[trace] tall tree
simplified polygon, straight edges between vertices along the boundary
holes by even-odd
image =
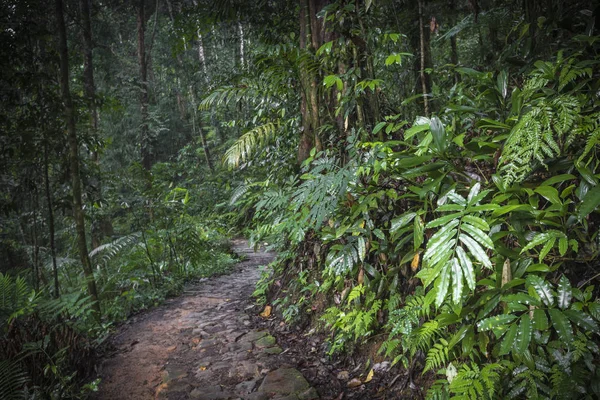
[[[319,151],[322,147],[318,131],[321,124],[318,90],[320,80],[318,75],[318,71],[311,72],[306,68],[301,68],[300,72],[301,90],[301,104],[302,130],[297,158],[299,162],[303,161],[309,156],[310,150],[314,147]],[[299,17],[300,29],[300,48],[314,54],[324,42],[324,28],[323,23],[318,20],[317,13],[329,2],[326,0],[300,0],[300,13]]]
[[[84,213],[82,206],[82,194],[80,173],[79,166],[79,155],[74,110],[69,85],[69,64],[66,31],[63,9],[63,4],[62,0],[55,0],[55,9],[57,22],[58,36],[58,43],[60,62],[60,84],[62,99],[64,106],[64,116],[68,135],[70,166],[72,182],[73,202],[73,213],[75,221],[79,254],[83,268],[89,294],[93,302],[93,306],[99,319],[100,313],[100,305],[98,301],[98,295],[94,276],[87,249]]]
[[[149,136],[148,115],[149,92],[149,88],[147,75],[148,73],[145,43],[145,0],[139,0],[137,8],[137,28],[138,44],[137,49],[139,65],[140,83],[141,88],[140,93],[140,109],[141,117],[140,130],[141,162],[144,169],[150,170],[151,166],[151,145]]]

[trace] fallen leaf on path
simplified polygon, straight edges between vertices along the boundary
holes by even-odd
[[[374,371],[375,370],[371,369],[366,378],[364,381],[364,383],[367,383],[371,381],[374,375]]]
[[[354,388],[359,386],[363,383],[359,380],[360,379],[354,378],[348,382],[347,385],[350,388]]]
[[[260,313],[260,316],[264,318],[268,318],[271,314],[272,308],[270,305],[266,305],[262,313]]]

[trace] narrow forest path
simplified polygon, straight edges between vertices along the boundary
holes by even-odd
[[[252,328],[250,318],[245,311],[252,309],[251,294],[260,275],[259,266],[270,262],[275,255],[267,252],[254,252],[245,240],[233,240],[233,248],[236,253],[245,256],[245,260],[237,265],[231,274],[211,278],[187,288],[184,294],[154,309],[131,318],[111,339],[116,351],[112,357],[104,359],[100,366],[101,385],[95,399],[198,399],[202,400],[233,399],[264,400],[270,399],[301,400],[317,399],[318,395],[287,357],[268,331]]]

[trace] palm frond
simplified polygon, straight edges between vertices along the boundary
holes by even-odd
[[[247,132],[238,139],[226,152],[224,156],[224,163],[232,167],[238,167],[241,162],[247,161],[258,148],[263,146],[275,137],[275,135],[280,125],[279,120],[265,124],[256,127]]]

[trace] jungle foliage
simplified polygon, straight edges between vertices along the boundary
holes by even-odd
[[[241,231],[257,243],[270,243],[280,255],[256,287],[256,300],[273,305],[285,321],[332,332],[327,356],[336,357],[358,351],[364,343],[377,343],[380,356],[404,367],[431,399],[530,398],[595,398],[600,397],[598,269],[600,104],[599,44],[600,8],[594,0],[395,0],[209,1],[197,0],[121,1],[55,0],[55,13],[48,13],[47,1],[0,1],[0,186],[0,398],[84,398],[97,384],[92,375],[94,353],[117,322],[182,290],[185,281],[225,271],[233,262],[224,240]],[[57,27],[64,19],[64,38]]]

